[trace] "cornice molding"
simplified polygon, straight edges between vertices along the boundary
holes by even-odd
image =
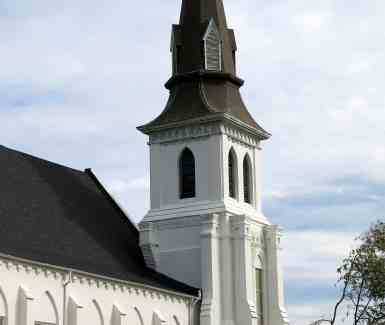
[[[65,281],[70,279],[70,283],[79,284],[83,286],[94,287],[107,290],[118,291],[125,292],[129,294],[142,295],[140,296],[162,299],[165,301],[189,303],[191,299],[195,300],[199,298],[196,297],[142,284],[121,280],[77,270],[50,265],[0,253],[0,270],[3,268],[8,271],[22,272],[27,275],[54,279],[60,281]]]
[[[260,142],[259,138],[241,128],[235,126],[231,123],[225,122],[209,122],[207,123],[177,126],[176,127],[152,133],[149,139],[149,144],[162,144],[192,141],[197,139],[206,138],[215,135],[226,135],[230,141],[243,145],[247,147],[260,149]]]

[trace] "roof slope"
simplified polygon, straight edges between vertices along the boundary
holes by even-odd
[[[82,172],[52,163],[29,155],[0,146],[0,252],[11,255],[36,261],[135,282],[193,295],[198,295],[198,290],[156,272],[146,266],[139,244],[139,232],[100,184],[90,171]]]

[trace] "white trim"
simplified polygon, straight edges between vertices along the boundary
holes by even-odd
[[[0,252],[0,262],[2,262],[1,259],[7,260],[16,264],[22,264],[21,266],[32,268],[40,268],[44,270],[50,270],[54,272],[60,273],[64,279],[68,274],[73,273],[73,283],[75,280],[75,278],[87,278],[91,280],[94,279],[102,281],[115,286],[120,285],[146,290],[154,291],[176,297],[192,299],[197,299],[197,297],[192,295],[182,293],[175,291],[170,290],[139,283],[119,279],[87,272],[69,268],[62,267],[30,260],[6,254]],[[27,295],[26,298],[31,300],[34,298]],[[22,292],[29,293],[24,288]]]

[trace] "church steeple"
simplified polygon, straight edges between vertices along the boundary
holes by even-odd
[[[241,97],[239,90],[244,82],[236,76],[236,43],[233,30],[227,27],[225,12],[222,0],[183,0],[180,18],[180,23],[172,28],[171,46],[173,65],[173,71],[172,76],[165,85],[170,92],[170,96],[166,107],[160,115],[151,122],[138,128],[142,133],[149,134],[162,130],[199,123],[218,121],[235,125],[256,136],[261,140],[269,138],[270,134],[263,129],[254,119],[248,111]]]
[[[198,70],[215,70],[213,69],[207,69],[207,55],[214,54],[209,51],[205,51],[206,36],[211,36],[212,43],[207,46],[215,46],[217,40],[220,49],[218,71],[229,73],[235,75],[235,57],[236,45],[233,30],[227,28],[225,12],[222,0],[183,0],[179,25],[173,25],[173,39],[179,43],[172,43],[172,51],[181,51],[173,57],[179,61],[175,73],[186,73]],[[214,34],[210,35],[210,29],[214,30]]]
[[[222,0],[183,0],[179,25],[173,25],[171,43],[173,66],[172,76],[165,85],[170,94],[166,107],[160,115],[151,122],[138,129],[149,136],[150,164],[150,209],[140,224],[140,242],[147,265],[178,280],[202,289],[202,300],[199,306],[199,320],[191,323],[203,325],[289,325],[284,307],[282,276],[279,264],[279,242],[280,234],[277,227],[271,225],[262,210],[261,155],[260,142],[271,135],[261,128],[248,111],[243,101],[239,90],[244,82],[236,76],[235,57],[236,48],[234,32],[228,28]]]

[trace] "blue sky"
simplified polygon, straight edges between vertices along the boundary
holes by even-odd
[[[263,147],[263,185],[265,215],[285,229],[283,264],[285,271],[287,305],[292,323],[302,325],[328,312],[335,297],[336,266],[353,245],[355,237],[376,219],[384,218],[385,172],[385,112],[384,108],[385,60],[385,3],[381,0],[360,1],[356,0],[225,0],[230,26],[235,28],[238,42],[238,58],[239,76],[247,81],[241,92],[250,111],[259,123],[274,135]],[[0,143],[51,160],[80,169],[91,167],[136,222],[144,216],[149,204],[148,156],[145,137],[136,131],[135,127],[149,121],[163,109],[168,95],[163,86],[171,72],[169,47],[171,24],[177,22],[181,0],[143,1],[109,0],[58,1],[38,0],[0,0],[0,120]]]

